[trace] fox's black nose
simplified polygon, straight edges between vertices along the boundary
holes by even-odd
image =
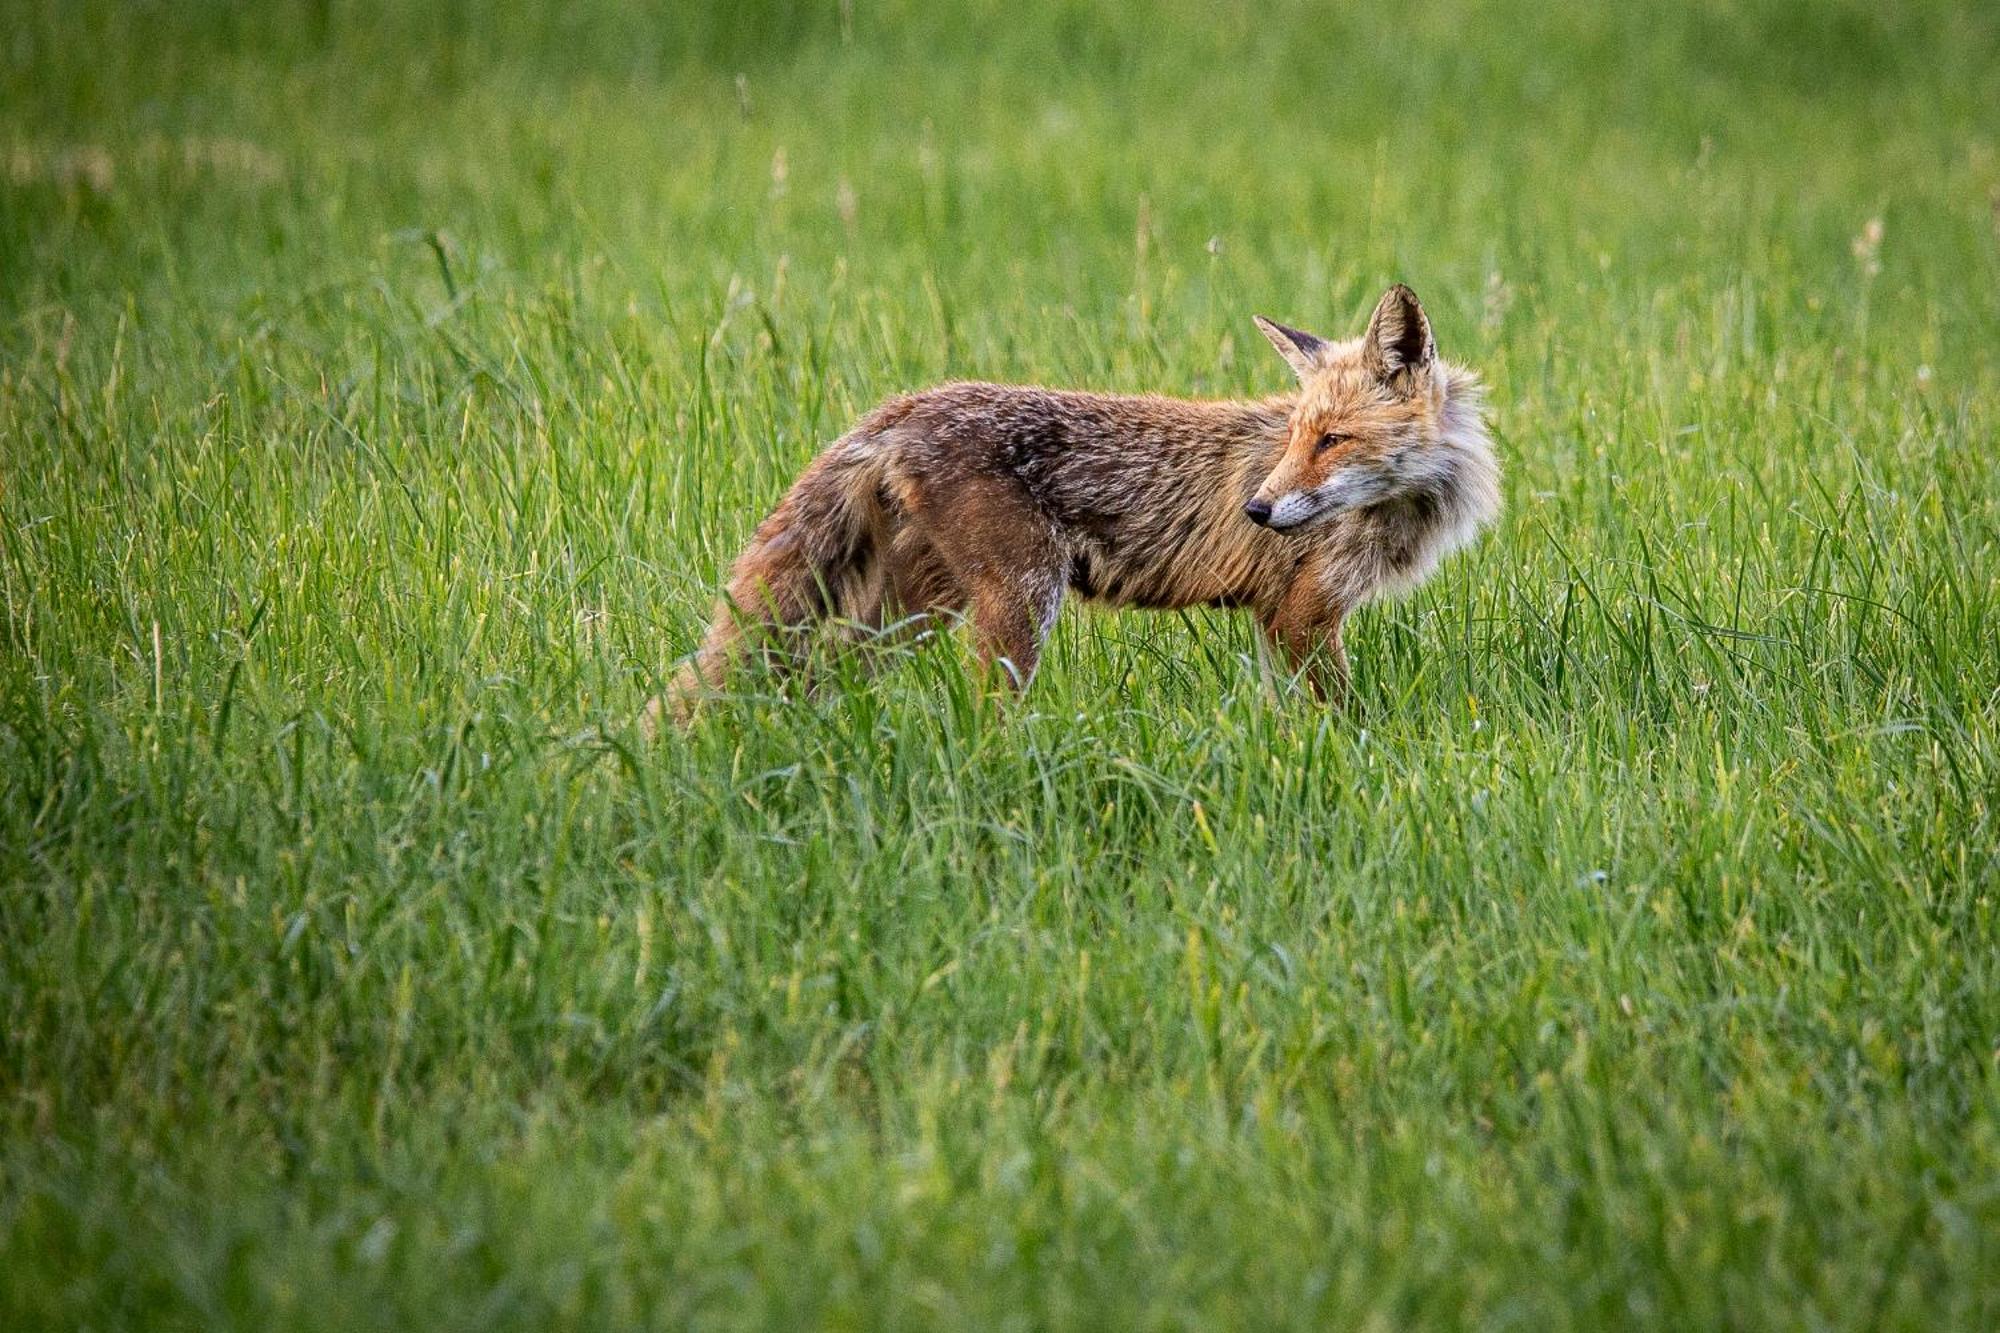
[[[1249,500],[1244,507],[1245,514],[1254,522],[1260,525],[1268,524],[1272,511],[1271,503],[1260,498]]]

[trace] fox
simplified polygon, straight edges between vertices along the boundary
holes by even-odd
[[[1482,382],[1475,372],[1439,358],[1430,322],[1414,291],[1398,282],[1383,294],[1360,337],[1334,342],[1256,315],[1253,322],[1295,375],[1295,391],[1251,400],[1187,399],[958,381],[886,399],[807,466],[736,559],[706,635],[647,713],[684,726],[752,652],[795,663],[798,636],[831,621],[861,638],[965,621],[980,665],[998,694],[1027,691],[1058,613],[1071,598],[1112,607],[1249,609],[1270,648],[1319,700],[1344,700],[1351,682],[1341,629],[1351,613],[1375,599],[1411,590],[1497,519],[1502,501]]]

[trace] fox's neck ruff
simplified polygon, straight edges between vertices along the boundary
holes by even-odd
[[[1499,472],[1486,419],[1484,387],[1473,373],[1447,366],[1442,377],[1444,398],[1435,452],[1452,464],[1437,489],[1443,517],[1450,520],[1440,535],[1440,556],[1462,547],[1496,519],[1501,509]]]

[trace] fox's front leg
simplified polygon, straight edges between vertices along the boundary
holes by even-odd
[[[1347,608],[1329,601],[1303,578],[1262,625],[1270,645],[1278,651],[1294,675],[1302,675],[1317,700],[1339,706],[1346,704],[1350,687],[1348,666],[1341,634]]]

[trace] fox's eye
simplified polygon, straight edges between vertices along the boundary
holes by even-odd
[[[1350,437],[1337,433],[1329,433],[1321,435],[1315,448],[1319,451],[1324,451],[1348,439]]]

